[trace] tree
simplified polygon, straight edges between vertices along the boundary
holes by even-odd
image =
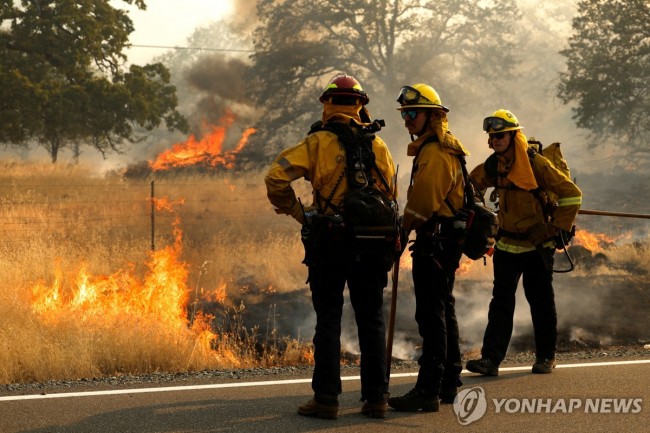
[[[579,3],[578,16],[573,19],[573,33],[569,40],[569,47],[560,53],[567,59],[567,70],[561,74],[558,95],[565,104],[576,101],[577,105],[573,110],[577,126],[590,131],[591,147],[595,148],[614,141],[617,146],[617,152],[623,162],[634,162],[635,166],[647,165],[650,160],[650,149],[647,144],[650,137],[650,94],[647,89],[650,78],[650,3],[646,0],[584,0]]]
[[[169,129],[187,130],[186,121],[176,109],[177,102],[174,86],[170,85],[169,71],[160,63],[142,66],[132,65],[127,72],[122,69],[126,59],[122,52],[133,29],[132,22],[125,11],[111,7],[109,0],[34,0],[18,2],[4,2],[0,9],[0,54],[3,60],[0,66],[0,86],[4,94],[0,101],[0,142],[24,145],[35,139],[50,153],[52,162],[56,162],[61,149],[87,142],[101,152],[120,151],[120,146],[125,140],[135,142],[140,138],[133,131],[139,127],[149,130],[159,126],[163,120]],[[147,8],[143,0],[122,0],[143,9]]]
[[[318,106],[314,104],[326,81],[337,72],[348,72],[356,76],[382,111],[395,108],[395,95],[402,84],[424,81],[446,89],[445,95],[466,94],[485,88],[493,77],[508,74],[516,63],[513,27],[519,15],[515,2],[511,0],[480,1],[470,0],[436,1],[412,0],[297,0],[290,2],[278,0],[259,0],[257,10],[260,24],[256,30],[254,62],[251,73],[258,86],[254,93],[259,106],[265,108],[265,129],[256,135],[272,154],[283,144],[263,134],[265,130],[276,132],[276,137],[290,134],[319,117]]]

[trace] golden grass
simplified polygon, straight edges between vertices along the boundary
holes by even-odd
[[[310,345],[278,337],[273,330],[265,330],[272,339],[264,350],[258,349],[259,329],[242,329],[246,301],[241,285],[242,276],[261,289],[246,296],[260,296],[265,291],[290,291],[304,288],[306,269],[301,265],[302,251],[296,224],[288,217],[276,215],[266,197],[262,174],[235,175],[230,173],[172,176],[168,174],[129,179],[115,173],[101,177],[87,168],[40,165],[5,164],[0,175],[0,211],[3,223],[0,251],[0,384],[159,371],[180,371],[306,363],[310,361]],[[171,211],[158,210],[154,212],[156,253],[151,253],[151,184],[154,179],[155,196],[176,204]],[[227,321],[202,317],[199,313],[203,305],[217,302],[229,317]],[[180,278],[167,276],[162,281],[150,282],[160,267],[180,267]],[[143,304],[164,303],[160,297],[179,297],[157,309]],[[35,308],[52,294],[60,296],[47,307]],[[176,219],[183,236],[177,245],[173,229]],[[158,255],[165,251],[179,256],[171,261]],[[185,306],[180,318],[174,316],[179,303]],[[130,303],[126,299],[137,296],[143,299]]]

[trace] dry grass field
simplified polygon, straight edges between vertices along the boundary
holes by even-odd
[[[132,374],[306,364],[311,362],[311,340],[314,323],[297,224],[290,217],[276,215],[266,197],[262,172],[237,173],[227,169],[187,168],[173,173],[141,171],[127,177],[121,173],[99,174],[80,166],[29,165],[4,163],[0,172],[0,217],[2,222],[0,256],[0,384]],[[650,267],[650,250],[647,239],[583,232],[580,247],[572,248],[577,270],[555,276],[561,345],[636,344],[650,340],[647,330],[650,305],[647,277]],[[480,348],[491,291],[491,261],[462,261],[455,288],[463,351],[474,353]],[[400,359],[415,359],[420,341],[413,317],[414,303],[408,254],[402,257],[394,354]],[[520,289],[511,350],[531,350],[530,314]],[[343,350],[356,354],[356,333],[348,303],[344,310]],[[310,203],[308,184],[297,183],[301,198]],[[385,296],[387,306],[391,289],[386,289]],[[567,265],[558,257],[559,268]]]
[[[278,290],[290,291],[304,287],[305,270],[301,262],[302,250],[294,223],[287,217],[276,216],[266,198],[261,173],[235,177],[227,172],[219,174],[152,175],[128,179],[116,173],[101,176],[81,167],[4,164],[0,178],[2,241],[0,245],[0,384],[154,371],[178,371],[309,362],[309,345],[293,340],[284,341],[271,329],[244,328],[245,300]],[[259,348],[260,336],[269,340],[263,349]],[[155,206],[152,212],[152,180]]]

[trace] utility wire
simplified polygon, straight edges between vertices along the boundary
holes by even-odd
[[[188,50],[206,51],[225,52],[255,52],[255,50],[247,49],[239,49],[217,48],[195,47],[168,46],[154,45],[147,45],[131,44],[130,47],[143,48],[165,49]]]

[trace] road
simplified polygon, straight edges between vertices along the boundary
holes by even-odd
[[[240,432],[287,433],[310,432],[411,432],[527,432],[608,432],[642,433],[650,431],[650,359],[625,361],[559,365],[552,375],[532,375],[529,366],[502,368],[500,376],[489,378],[463,372],[463,390],[471,390],[469,397],[482,393],[485,398],[485,413],[481,416],[480,405],[471,406],[471,399],[465,401],[465,413],[459,405],[442,405],[440,413],[400,413],[391,411],[385,420],[370,419],[359,414],[359,377],[346,377],[343,383],[344,392],[340,399],[341,407],[338,420],[321,420],[298,416],[294,409],[311,397],[309,378],[301,377],[288,380],[264,380],[256,382],[208,382],[185,386],[127,389],[110,389],[87,392],[0,396],[0,433],[149,433]],[[400,372],[391,379],[392,395],[400,395],[411,389],[415,379],[415,372]]]

